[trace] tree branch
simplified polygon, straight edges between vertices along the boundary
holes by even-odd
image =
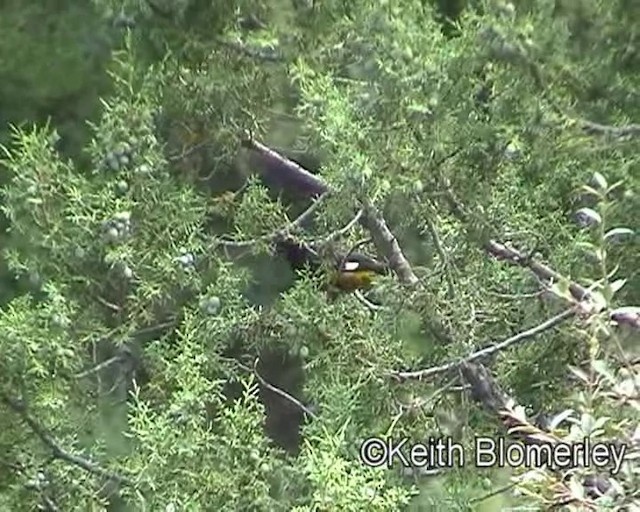
[[[560,323],[576,313],[577,308],[573,307],[535,327],[520,333],[494,346],[488,347],[472,354],[463,360],[420,372],[400,372],[394,376],[408,378],[420,378],[458,368],[463,378],[470,385],[472,397],[500,418],[504,426],[514,435],[514,430],[524,427],[527,431],[515,433],[524,443],[539,444],[541,431],[528,423],[523,424],[514,413],[515,402],[495,381],[486,367],[477,360],[500,350],[512,344],[532,337]],[[250,140],[243,144],[255,151],[261,156],[263,174],[289,189],[298,191],[303,196],[316,196],[324,193],[329,189],[321,179],[258,142]],[[362,226],[370,230],[379,251],[388,256],[389,263],[403,284],[412,285],[418,282],[397,241],[386,225],[382,217],[368,200],[363,202],[364,212],[361,221]],[[494,256],[528,268],[543,280],[561,279],[560,275],[545,265],[531,261],[531,258],[494,240],[490,240],[484,248]],[[590,294],[587,289],[575,283],[571,283],[570,290],[577,302],[590,298]],[[449,190],[448,199],[454,213],[462,219],[466,219],[467,215],[461,205],[453,199],[453,195]]]
[[[135,483],[129,479],[107,470],[95,463],[78,455],[73,454],[63,449],[60,445],[40,423],[29,414],[24,405],[20,402],[11,398],[2,392],[0,398],[8,407],[18,414],[29,427],[37,436],[51,451],[53,457],[77,466],[94,475],[126,485],[131,487],[135,487]]]
[[[86,377],[90,375],[98,372],[112,365],[121,361],[123,356],[121,354],[117,354],[86,370],[81,372],[74,375],[74,378],[80,379]]]
[[[294,220],[286,226],[271,233],[266,234],[250,240],[242,241],[236,241],[219,239],[215,240],[214,245],[222,245],[223,247],[234,248],[239,248],[252,246],[261,241],[270,241],[275,240],[281,237],[287,237],[291,231],[298,229],[301,225],[315,213],[323,201],[327,194],[324,194],[316,200],[303,212]]]
[[[297,192],[300,196],[316,197],[328,192],[329,188],[322,179],[312,174],[297,164],[253,139],[248,139],[242,142],[244,146],[256,152],[260,159],[262,173],[279,185]],[[360,219],[361,225],[371,233],[374,242],[379,252],[384,255],[401,282],[406,285],[412,286],[418,283],[418,279],[403,253],[395,237],[388,227],[384,219],[369,200],[365,199],[363,203],[363,214]]]
[[[529,270],[543,282],[556,281],[568,281],[569,289],[572,298],[577,304],[588,305],[597,304],[590,289],[566,278],[561,274],[545,264],[535,260],[531,256],[498,241],[490,239],[483,243],[484,249],[490,254],[496,258]],[[629,326],[634,329],[640,329],[640,308],[636,306],[625,306],[609,312],[609,317],[612,321]],[[461,222],[469,222],[469,214],[456,198],[446,182],[447,200],[452,212]],[[585,312],[591,312],[591,308],[585,308]]]
[[[363,226],[371,233],[374,243],[379,251],[386,257],[390,267],[393,269],[402,284],[406,286],[413,286],[417,284],[419,280],[413,271],[410,264],[404,255],[402,250],[396,238],[388,227],[381,213],[376,210],[370,200],[366,199],[364,201],[365,214],[362,219]]]
[[[611,136],[616,137],[635,136],[640,135],[640,124],[631,124],[619,126],[605,125],[586,120],[579,121],[582,128],[587,134]]]
[[[331,233],[319,241],[313,242],[311,245],[314,247],[321,246],[325,246],[349,232],[360,220],[365,210],[360,209],[352,219],[344,226]]]
[[[449,259],[445,252],[434,224],[428,216],[426,216],[425,220],[435,248],[439,256],[442,263],[445,276],[447,283],[447,296],[451,301],[455,295],[455,289],[454,282],[451,271]]]
[[[562,275],[546,265],[536,261],[532,257],[493,239],[488,239],[483,245],[484,250],[499,260],[509,261],[507,262],[528,269],[536,275],[541,281],[561,281],[566,279]],[[445,180],[446,197],[450,208],[454,216],[464,223],[468,223],[470,215],[463,204],[456,198],[449,185]],[[574,282],[569,282],[569,291],[576,302],[589,301],[592,296],[590,291],[586,287]]]
[[[551,268],[534,260],[516,249],[507,246],[494,240],[489,240],[485,246],[486,250],[496,258],[502,260],[506,260],[513,264],[529,269],[539,278],[543,281],[553,281],[557,282],[566,278]],[[587,300],[591,297],[591,293],[586,287],[574,282],[569,282],[569,290],[573,298],[578,302]]]
[[[410,372],[395,372],[391,374],[400,380],[415,379],[421,380],[431,376],[446,372],[461,366],[489,356],[519,342],[532,338],[545,331],[556,326],[568,318],[575,315],[575,308],[570,308],[538,325],[527,330],[521,332],[501,342],[484,348],[472,353],[458,361],[454,361],[432,368]]]
[[[295,190],[299,195],[307,197],[318,197],[327,192],[329,188],[322,180],[294,162],[282,156],[278,153],[257,141],[253,139],[247,139],[242,141],[243,146],[252,150],[260,157],[260,161],[262,168],[262,172],[267,175],[279,185],[291,190]]]
[[[262,386],[290,402],[301,410],[312,419],[317,419],[317,415],[300,401],[290,394],[266,381],[260,374],[257,369],[259,358],[254,361],[253,369],[246,366],[233,358],[234,363],[244,370],[253,374]]]
[[[285,59],[277,49],[270,47],[253,47],[242,43],[238,41],[227,41],[219,38],[218,41],[221,45],[247,57],[261,61],[272,62],[270,63],[284,62]]]

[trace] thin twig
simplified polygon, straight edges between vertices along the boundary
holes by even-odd
[[[349,232],[353,228],[355,224],[359,222],[364,212],[363,209],[360,209],[351,221],[341,228],[331,233],[322,239],[311,244],[313,247],[320,246],[325,246]]]
[[[506,485],[484,495],[479,497],[470,499],[468,504],[477,503],[487,500],[491,498],[511,490],[518,485],[516,481]]]
[[[29,427],[38,437],[52,452],[52,456],[77,466],[94,475],[126,485],[131,487],[135,487],[135,483],[130,479],[109,471],[103,468],[94,462],[80,456],[71,453],[63,449],[44,427],[30,415],[22,403],[11,398],[7,395],[1,392],[0,397],[5,404],[20,416]]]
[[[297,229],[316,212],[319,207],[326,196],[323,195],[301,214],[293,221],[286,226],[275,231],[250,240],[242,241],[234,241],[218,239],[214,242],[214,245],[221,245],[226,248],[240,248],[252,246],[262,241],[272,241],[282,236],[286,236],[292,231]]]
[[[54,501],[42,490],[40,490],[40,499],[42,499],[42,503],[43,503],[46,511],[49,512],[57,512],[60,510]]]
[[[60,510],[53,500],[46,494],[42,486],[35,483],[28,483],[24,486],[27,490],[36,492],[42,501],[41,509],[47,512],[58,512]]]
[[[107,301],[103,298],[100,296],[96,296],[96,300],[106,307],[117,313],[120,313],[121,309],[120,307]]]
[[[574,316],[576,312],[574,308],[570,308],[540,324],[494,345],[489,346],[470,354],[462,359],[427,369],[409,372],[395,372],[391,375],[401,380],[412,379],[416,379],[420,380],[435,375],[449,371],[465,363],[469,363],[491,355],[508,347],[518,342],[534,337],[543,332],[561,323],[568,318]]]
[[[454,298],[455,294],[455,289],[452,274],[451,276],[449,260],[443,248],[434,224],[427,215],[425,219],[429,231],[435,246],[437,252],[442,262],[447,283],[447,295],[450,300]]]
[[[126,379],[127,375],[122,372],[118,372],[118,374],[114,380],[113,384],[111,386],[107,391],[103,393],[105,397],[106,396],[110,395],[116,391],[123,383],[126,383]],[[117,398],[115,401],[117,403],[123,403],[127,400],[126,396],[125,398],[120,397],[119,401]]]
[[[349,250],[343,257],[340,262],[339,268],[344,268],[351,255],[361,247],[366,244],[371,242],[371,238],[366,238],[357,241]]]
[[[257,370],[257,366],[260,358],[256,358],[254,362],[253,372],[257,379],[264,387],[277,394],[283,398],[289,401],[298,407],[310,417],[317,420],[317,416],[307,407],[303,404],[297,399],[288,393],[267,382],[259,373]]]
[[[364,306],[373,311],[377,311],[383,309],[383,307],[379,305],[377,305],[370,301],[362,294],[360,290],[355,290],[354,294],[355,296]]]
[[[176,325],[176,320],[172,319],[158,324],[145,327],[141,328],[137,330],[132,333],[131,338],[136,338],[148,334],[152,334],[165,329]]]
[[[288,393],[276,387],[269,383],[261,376],[257,370],[257,366],[259,362],[259,358],[255,359],[253,369],[245,365],[234,359],[233,362],[242,369],[250,373],[254,374],[259,383],[266,388],[292,403],[310,417],[317,420],[317,415],[297,399]]]
[[[110,366],[115,363],[122,361],[122,355],[118,354],[118,355],[112,357],[80,373],[74,375],[74,378],[79,379],[83,378],[100,371]]]
[[[50,512],[59,512],[60,509],[58,507],[52,499],[44,493],[41,494],[41,499],[42,499],[47,511]]]
[[[196,144],[186,149],[183,149],[181,153],[167,156],[167,160],[171,162],[181,160],[185,158],[196,151],[205,147],[212,143],[209,141],[204,141]]]
[[[283,62],[284,60],[282,56],[278,50],[271,47],[252,48],[240,42],[232,41],[227,41],[220,39],[217,40],[221,45],[226,47],[248,57],[259,60],[270,62]]]
[[[489,290],[486,293],[494,297],[499,298],[511,300],[518,300],[532,298],[536,298],[541,296],[547,292],[547,290],[541,290],[531,293],[511,294],[496,292]]]
[[[26,489],[35,491],[39,496],[43,503],[42,509],[51,512],[58,512],[59,509],[53,499],[48,496],[41,482],[33,481],[27,482],[24,486]],[[23,477],[27,476],[23,465],[19,463],[10,463],[0,459],[0,465],[3,465],[14,471]]]

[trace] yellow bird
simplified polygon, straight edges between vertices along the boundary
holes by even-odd
[[[346,292],[352,292],[356,290],[365,289],[371,286],[378,275],[383,275],[387,273],[387,267],[374,259],[360,253],[352,253],[338,262],[335,275],[333,277],[332,284],[336,287]]]
[[[377,276],[386,274],[388,270],[387,266],[372,258],[361,253],[354,252],[349,254],[338,255],[335,259],[334,270],[329,277],[331,286],[347,293],[369,288]],[[320,256],[312,249],[304,244],[298,243],[290,239],[279,240],[276,244],[278,252],[284,256],[295,271],[305,267],[319,269],[322,261]]]

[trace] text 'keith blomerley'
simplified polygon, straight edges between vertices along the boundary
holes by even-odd
[[[627,446],[619,444],[593,442],[587,438],[581,442],[532,445],[524,445],[517,443],[510,444],[503,438],[494,438],[476,437],[471,463],[478,467],[499,467],[512,466],[570,468],[580,466],[601,468],[611,466],[614,475],[620,470]],[[397,463],[408,468],[464,466],[467,459],[464,447],[448,438],[429,438],[422,442],[413,442],[407,438],[399,439],[374,437],[365,440],[360,447],[360,458],[363,463],[373,467],[386,466],[390,468]]]

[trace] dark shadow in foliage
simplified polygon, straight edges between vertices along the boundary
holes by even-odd
[[[304,419],[304,412],[295,404],[261,385],[260,390],[260,398],[266,409],[266,416],[265,429],[267,434],[276,444],[289,453],[297,454],[299,450],[301,439],[300,427]],[[301,397],[304,384],[304,374],[301,358],[293,357],[283,349],[273,348],[267,348],[262,351],[257,369],[262,378],[268,383],[295,397]]]
[[[245,295],[248,301],[255,305],[265,307],[272,305],[279,299],[280,295],[294,284],[296,275],[289,263],[284,257],[279,255],[264,254],[257,256],[247,256],[238,261],[239,264],[246,265],[252,270],[253,280],[246,290]]]
[[[259,383],[259,398],[265,409],[265,432],[274,444],[293,456],[298,454],[301,441],[301,426],[304,419],[304,412],[293,403]],[[261,351],[258,365],[256,369],[262,379],[267,383],[297,398],[301,397],[304,384],[304,375],[301,358],[289,355],[285,348],[266,348]],[[241,345],[237,344],[226,351],[223,357],[237,360],[247,368],[252,367],[251,356],[243,352]],[[243,385],[237,381],[226,381],[223,392],[229,403],[239,400],[243,393]]]
[[[445,36],[450,37],[454,37],[458,35],[459,31],[456,25],[458,19],[467,5],[467,0],[429,0],[433,7],[435,7],[437,20],[442,26],[442,31]]]

